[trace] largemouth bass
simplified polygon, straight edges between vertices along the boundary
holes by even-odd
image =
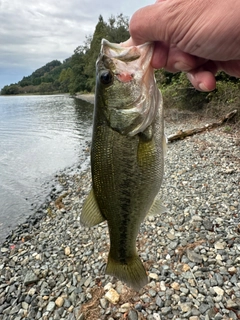
[[[110,238],[110,250],[106,270],[107,274],[115,276],[137,291],[148,282],[145,269],[136,251],[136,240],[141,223],[147,214],[156,211],[158,202],[157,197],[162,181],[164,164],[163,157],[165,141],[163,125],[163,111],[161,94],[156,84],[153,70],[150,64],[153,51],[153,44],[149,43],[132,47],[123,47],[119,44],[112,44],[103,38],[100,54],[96,64],[96,84],[94,118],[91,153],[92,189],[84,204],[81,216],[81,224],[90,227],[107,220]],[[159,210],[163,210],[160,205]]]

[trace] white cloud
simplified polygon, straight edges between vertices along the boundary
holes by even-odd
[[[43,0],[39,1],[33,0],[0,0],[0,88],[4,85],[9,84],[9,80],[10,74],[6,79],[7,70],[15,71],[11,82],[17,82],[24,76],[29,74],[22,73],[26,70],[26,72],[33,71],[38,68],[54,59],[63,60],[71,56],[75,48],[79,45],[83,44],[86,36],[93,34],[100,13],[106,21],[112,14],[115,15],[122,13],[127,16],[131,16],[137,9],[151,3],[146,0],[125,1],[121,2],[110,0],[73,0],[68,1],[64,0]]]

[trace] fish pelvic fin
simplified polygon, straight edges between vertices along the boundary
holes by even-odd
[[[91,190],[83,205],[83,206],[80,218],[80,222],[83,226],[87,227],[91,227],[96,225],[106,220],[101,213],[96,200],[93,189],[91,189]]]
[[[130,259],[127,263],[119,263],[121,262],[114,260],[109,254],[106,270],[106,274],[117,277],[119,279],[124,282],[130,287],[134,289],[136,291],[138,291],[144,286],[148,283],[148,279],[145,268],[144,267],[138,255],[137,254]]]

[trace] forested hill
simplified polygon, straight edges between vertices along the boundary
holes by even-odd
[[[1,90],[1,94],[9,95],[14,94],[22,94],[27,93],[31,94],[38,93],[63,92],[65,92],[59,79],[62,71],[65,69],[71,68],[70,67],[71,58],[67,58],[63,63],[57,60],[54,60],[48,63],[44,66],[40,68],[35,71],[29,76],[25,76],[22,80],[15,84],[7,85]]]
[[[90,92],[94,90],[95,82],[95,63],[100,50],[101,39],[105,38],[112,42],[120,43],[126,40],[129,38],[128,25],[128,18],[120,14],[120,15],[110,17],[106,23],[100,15],[93,35],[87,37],[83,45],[78,46],[74,51],[73,55],[62,62],[55,60],[48,63],[35,71],[29,76],[25,76],[22,80],[15,84],[7,85],[1,90],[1,94],[5,95],[31,93],[31,94],[38,93],[68,93],[73,94],[77,92]]]

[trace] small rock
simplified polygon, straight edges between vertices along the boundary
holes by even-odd
[[[138,313],[136,311],[132,310],[130,310],[128,314],[128,320],[138,320]]]
[[[42,260],[42,255],[41,254],[37,254],[35,257],[36,260]]]
[[[119,312],[124,313],[125,313],[130,309],[131,305],[130,303],[125,303],[122,305],[121,306],[119,309]]]
[[[58,307],[62,307],[64,303],[64,301],[63,297],[59,296],[61,297],[58,297],[55,301],[55,303]]]
[[[74,306],[72,305],[66,310],[70,313],[72,313],[74,308]]]
[[[164,306],[164,303],[162,299],[158,296],[157,295],[156,301],[156,305],[161,308]]]
[[[226,243],[225,242],[221,242],[219,241],[215,243],[214,246],[216,250],[221,250],[225,249],[226,245]]]
[[[65,255],[69,256],[71,254],[71,250],[70,247],[66,247],[64,251]]]
[[[24,284],[25,286],[38,282],[39,279],[38,278],[32,270],[29,270],[26,275],[24,280]]]
[[[116,284],[116,290],[120,295],[122,293],[123,287],[123,283],[120,281],[119,280]]]
[[[226,308],[231,309],[231,308],[234,309],[239,307],[240,299],[233,300],[229,299],[228,301],[227,299],[227,303]]]
[[[173,233],[169,233],[168,232],[167,237],[169,240],[174,240],[175,239],[175,235]]]
[[[107,308],[109,303],[108,300],[105,299],[105,298],[101,298],[103,299],[100,299],[100,304],[103,309],[106,309]]]
[[[21,302],[23,303],[21,304],[23,309],[26,310],[29,308],[29,304],[24,301],[25,302]]]
[[[236,267],[232,266],[234,267],[229,267],[228,270],[229,274],[234,275],[237,271]]]
[[[202,303],[199,308],[200,313],[203,314],[210,308],[209,304],[203,303]]]
[[[141,311],[143,309],[143,305],[141,303],[137,303],[135,304],[135,308],[137,311]]]
[[[108,283],[104,286],[104,290],[107,291],[111,289],[113,285],[111,284],[113,283],[108,282],[110,283]]]
[[[55,303],[52,301],[50,301],[47,306],[46,311],[51,312],[53,311],[55,307]]]
[[[17,306],[12,307],[12,309],[11,309],[9,314],[11,315],[14,314],[18,313],[18,312],[20,309],[20,305],[15,305]]]
[[[213,289],[217,295],[223,296],[224,294],[224,290],[217,286],[214,286]]]
[[[175,290],[179,291],[180,290],[180,286],[177,282],[173,282],[171,285],[171,287]]]
[[[198,254],[191,250],[187,249],[187,251],[186,251],[188,259],[193,262],[200,263],[202,262],[202,256]]]
[[[149,294],[151,297],[155,297],[157,293],[154,289],[149,289]]]
[[[161,311],[163,315],[166,315],[171,312],[172,308],[170,307],[165,307],[161,308]]]
[[[166,291],[166,287],[164,281],[161,281],[160,284],[160,290],[162,291]]]
[[[84,283],[84,286],[87,287],[89,286],[92,280],[91,276],[89,279],[88,277]]]
[[[222,261],[223,259],[221,255],[219,254],[216,255],[216,260],[218,260]]]
[[[36,290],[36,288],[32,287],[28,292],[29,297],[30,296],[33,296],[35,294]]]
[[[204,220],[203,223],[204,226],[206,230],[207,230],[211,231],[213,227],[213,225],[211,221],[209,220]]]
[[[192,308],[192,303],[182,303],[181,302],[180,307],[183,313],[184,312],[185,313],[190,311]]]
[[[159,276],[155,273],[149,273],[149,278],[157,281],[159,280]]]
[[[109,302],[113,304],[117,304],[119,302],[120,296],[117,292],[117,291],[112,288],[105,294],[105,297]]]
[[[188,264],[184,264],[182,267],[182,271],[185,272],[189,271],[190,270],[190,266]]]
[[[191,293],[193,297],[197,298],[198,292],[198,290],[196,288],[192,287],[190,287],[190,293]]]
[[[159,314],[157,313],[153,313],[153,316],[154,320],[161,320],[161,318]]]

